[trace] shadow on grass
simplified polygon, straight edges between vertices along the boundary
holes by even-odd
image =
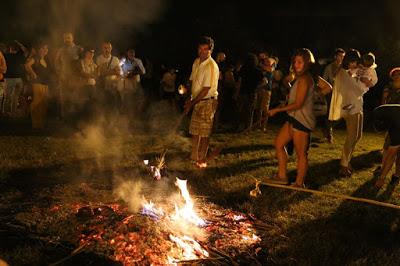
[[[246,145],[238,146],[223,148],[220,154],[225,154],[223,155],[230,154],[234,154],[246,152],[261,151],[269,150],[274,149],[274,146],[273,145],[263,144],[256,144],[252,145]]]
[[[244,161],[240,161],[236,163],[231,164],[220,167],[216,166],[217,167],[211,167],[207,168],[203,171],[203,175],[207,178],[221,178],[233,175],[238,175],[259,169],[259,168],[268,166],[275,165],[275,163],[271,161],[266,157],[263,157]]]
[[[308,175],[306,179],[307,186],[312,189],[317,189],[332,182],[333,181],[339,178],[338,172],[340,168],[340,159],[330,160],[330,161],[319,164],[314,164],[310,166],[308,171]],[[381,154],[379,150],[371,151],[370,152],[361,154],[352,158],[352,165],[355,170],[355,172],[371,168],[376,164],[374,163],[380,162],[381,158]],[[289,176],[292,177],[296,175],[296,171],[289,171]]]
[[[185,173],[185,176],[189,176],[194,177],[192,184],[197,190],[200,193],[212,196],[219,204],[235,204],[239,205],[251,200],[249,196],[250,190],[254,188],[254,184],[249,184],[248,190],[245,190],[228,193],[220,188],[210,186],[207,181],[210,179],[228,177],[232,175],[239,175],[264,167],[275,165],[277,163],[265,158],[242,161],[222,167],[209,168],[201,172],[191,171]],[[312,194],[295,192],[282,189],[273,189],[264,186],[261,188],[263,195],[257,200],[257,204],[264,206],[268,206],[268,210],[272,212],[286,210],[293,204],[306,199],[312,196]],[[317,190],[322,187],[340,178],[338,174],[339,165],[340,161],[336,159],[330,161],[310,166],[307,182],[308,188]],[[355,169],[360,170],[367,169],[373,166],[375,162],[380,160],[380,151],[372,151],[367,153],[359,155],[353,158],[353,164]],[[374,180],[371,179],[357,190],[355,196],[367,197],[372,198],[376,197],[376,192],[373,188],[373,184]],[[291,171],[289,174],[290,177],[294,177],[297,171]]]
[[[329,265],[368,264],[366,265],[400,265],[400,259],[398,255],[400,249],[400,243],[398,240],[400,236],[399,224],[400,218],[400,214],[398,210],[349,201],[343,201],[332,215],[326,218],[319,219],[296,225],[288,229],[287,234],[290,238],[289,245],[286,250],[292,257],[297,258],[297,262],[301,264],[314,265],[314,264]],[[351,196],[374,197],[378,192],[373,186],[375,179],[370,179],[357,189]],[[315,252],[309,253],[310,249]]]
[[[289,257],[295,258],[297,264],[306,265],[347,265],[351,264],[364,265],[399,265],[400,261],[398,254],[400,247],[398,239],[400,235],[399,231],[394,232],[390,230],[394,217],[399,214],[389,210],[382,210],[368,206],[354,206],[354,203],[345,202],[333,216],[325,218],[309,221],[305,223],[295,225],[287,230],[286,234],[291,239],[287,242],[288,246],[285,249],[285,254]],[[280,259],[285,260],[285,256]]]

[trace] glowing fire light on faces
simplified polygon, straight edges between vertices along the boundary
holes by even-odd
[[[181,208],[179,208],[176,203],[175,206],[175,213],[171,218],[174,220],[181,220],[189,222],[198,226],[206,226],[206,221],[205,221],[198,216],[195,212],[193,208],[194,204],[191,198],[187,189],[187,180],[182,180],[176,177],[176,181],[175,185],[179,187],[181,194],[185,201],[185,205]]]

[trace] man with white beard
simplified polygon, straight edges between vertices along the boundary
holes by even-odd
[[[119,109],[121,100],[118,90],[118,83],[121,73],[120,61],[117,57],[112,55],[112,44],[109,42],[103,42],[102,47],[102,54],[96,58],[96,63],[98,67],[99,71],[99,82],[97,83],[98,93],[100,93],[101,103],[107,106],[113,110]]]

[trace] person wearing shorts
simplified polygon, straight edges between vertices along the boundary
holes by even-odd
[[[209,139],[213,126],[214,118],[217,107],[217,103],[218,91],[217,91],[219,76],[219,69],[217,64],[211,56],[212,51],[214,47],[214,42],[212,38],[205,36],[200,39],[198,46],[198,58],[194,61],[190,78],[191,86],[191,97],[185,104],[183,113],[188,114],[191,109],[193,109],[189,131],[192,136],[192,143],[191,160],[196,163],[196,167],[203,168],[207,167],[206,159],[209,145]]]
[[[398,173],[400,172],[400,156],[398,156],[400,152],[400,121],[398,118],[400,114],[400,104],[385,104],[378,107],[374,110],[374,115],[375,123],[380,125],[381,128],[387,129],[387,147],[383,161],[379,177],[375,183],[375,187],[379,189],[384,185],[385,180],[386,176],[389,172],[396,161],[396,173],[392,177],[391,184],[394,185],[399,181]]]

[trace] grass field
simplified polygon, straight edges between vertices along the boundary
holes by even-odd
[[[254,132],[245,135],[229,134],[214,134],[212,140],[212,146],[227,144],[219,156],[214,159],[204,171],[193,167],[188,159],[191,142],[185,137],[160,133],[148,134],[139,133],[133,134],[120,133],[104,134],[96,128],[87,129],[84,133],[74,133],[63,135],[35,136],[12,134],[4,134],[0,138],[0,206],[1,222],[5,222],[27,202],[43,201],[43,193],[47,192],[47,201],[71,198],[87,200],[88,195],[78,195],[68,192],[83,182],[103,188],[102,193],[111,195],[117,178],[135,178],[144,159],[153,159],[167,148],[166,163],[170,180],[177,176],[187,179],[192,194],[204,196],[215,203],[247,213],[251,213],[272,227],[263,240],[266,250],[265,264],[328,265],[400,265],[400,211],[392,209],[275,188],[261,187],[262,195],[256,199],[249,197],[249,191],[254,188],[254,178],[263,180],[276,173],[277,162],[274,155],[273,141],[278,127],[273,125],[266,133]],[[379,163],[381,158],[380,150],[384,135],[367,131],[357,146],[352,163],[356,173],[350,178],[339,178],[337,174],[344,135],[343,130],[336,130],[335,145],[321,142],[319,132],[315,132],[309,154],[310,166],[306,182],[308,188],[341,194],[372,199],[400,205],[400,188],[386,185],[379,191],[374,190],[372,172]],[[51,256],[41,254],[40,247],[26,243],[9,244],[1,243],[0,256],[14,265],[22,264],[33,265],[54,260]],[[295,177],[296,164],[294,155],[289,161],[289,176]],[[64,195],[54,195],[50,193],[55,187]],[[157,182],[149,178],[148,183],[157,186]]]

